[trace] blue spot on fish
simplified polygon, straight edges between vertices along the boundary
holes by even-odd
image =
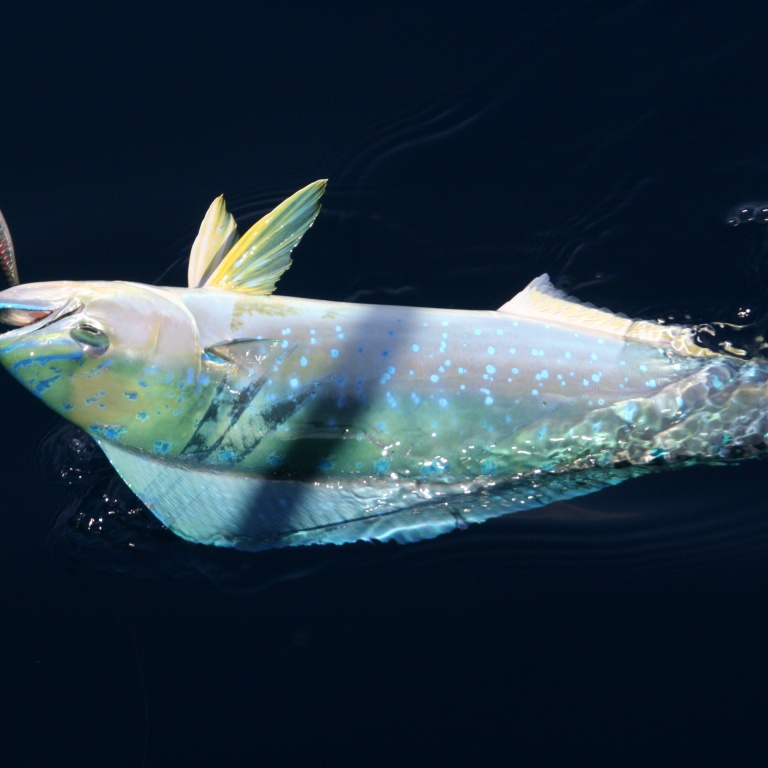
[[[60,378],[60,374],[58,374],[42,380],[38,382],[35,388],[35,394],[40,395]]]
[[[497,472],[497,465],[494,459],[488,458],[481,460],[480,467],[481,474],[491,474]]]
[[[119,425],[102,425],[91,425],[90,430],[91,431],[99,435],[108,439],[118,439],[126,430],[125,428]]]

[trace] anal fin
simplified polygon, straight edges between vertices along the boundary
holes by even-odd
[[[304,481],[268,479],[243,473],[201,468],[128,450],[103,439],[99,444],[126,483],[163,524],[179,536],[192,542],[252,551],[308,544],[341,544],[364,540],[411,542],[431,538],[470,524],[592,492],[649,470],[645,467],[613,468],[538,475],[508,483],[479,484],[468,494],[468,484],[458,485],[393,481],[376,478]]]

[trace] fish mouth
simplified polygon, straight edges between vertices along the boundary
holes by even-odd
[[[10,326],[14,329],[0,334],[0,338],[5,342],[17,337],[42,329],[64,318],[82,311],[84,304],[78,298],[73,298],[62,305],[52,301],[43,300],[35,302],[16,302],[0,303],[0,325]]]

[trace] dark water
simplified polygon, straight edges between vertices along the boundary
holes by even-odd
[[[496,308],[544,270],[578,297],[631,315],[739,323],[768,315],[768,227],[760,211],[768,197],[767,14],[759,3],[420,3],[217,7],[192,1],[183,5],[138,3],[84,7],[63,3],[17,4],[2,11],[0,203],[13,232],[22,280],[97,278],[182,283],[189,247],[209,201],[222,191],[243,224],[315,177],[331,178],[323,212],[279,286],[281,293],[322,298],[476,308]],[[3,702],[1,753],[13,765],[88,766],[391,764],[627,765],[763,765],[768,744],[768,523],[764,462],[666,472],[587,497],[410,547],[361,545],[248,555],[190,546],[154,525],[101,461],[38,402],[3,375],[0,692]]]

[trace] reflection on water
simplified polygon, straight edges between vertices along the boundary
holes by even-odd
[[[747,223],[768,224],[768,203],[762,202],[760,203],[747,203],[736,206],[727,216],[727,223],[734,227]]]

